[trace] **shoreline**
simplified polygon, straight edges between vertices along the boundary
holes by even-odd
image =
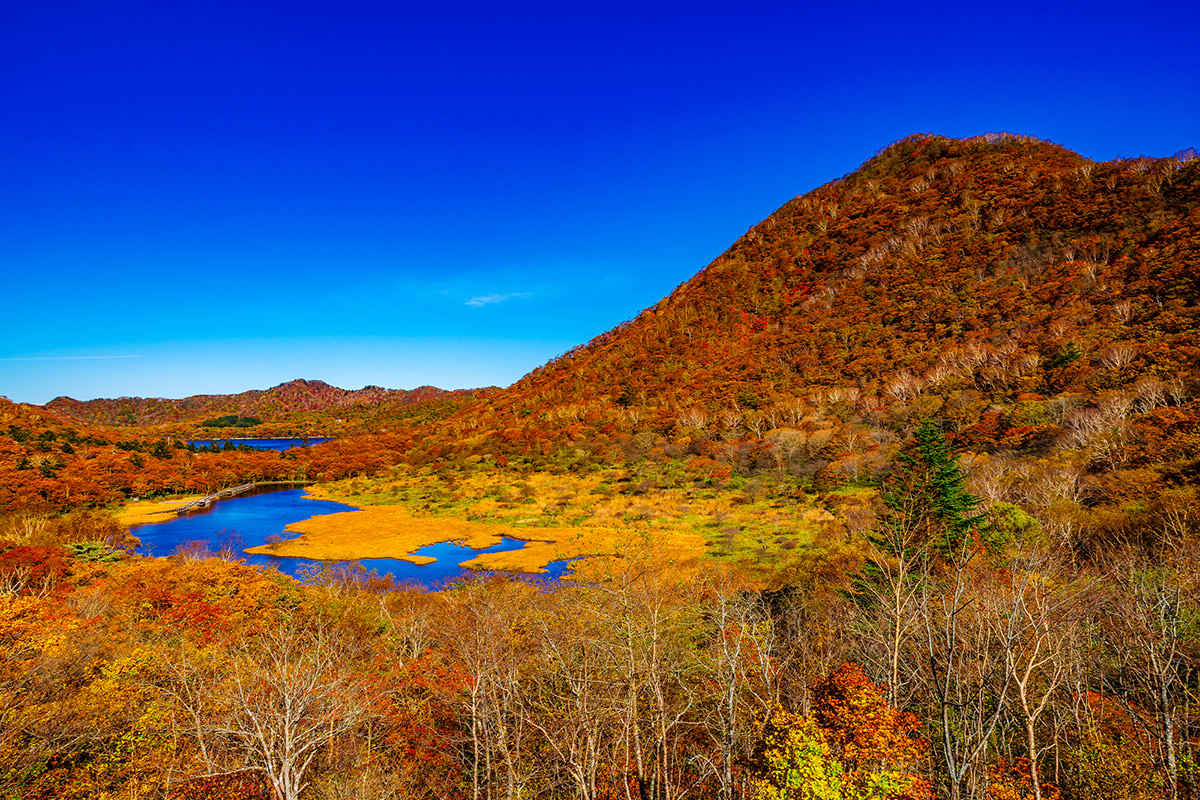
[[[257,437],[214,437],[195,439],[188,439],[185,441],[194,442],[198,441],[219,442],[230,441],[234,442],[243,441],[272,441],[295,440],[312,440],[319,439],[323,442],[333,440],[337,437],[325,436],[292,436],[286,437],[264,436]]]
[[[262,487],[289,487],[300,488],[313,485],[311,481],[265,481],[225,488],[205,496],[185,495],[173,500],[133,500],[112,515],[117,521],[130,527],[165,522],[190,512],[206,509],[216,502],[251,493]]]
[[[277,486],[281,487],[288,486],[297,488],[310,486],[312,481],[266,481],[239,485],[219,490],[200,499],[191,502],[175,510],[176,516],[191,512],[195,510],[206,509],[212,504],[221,500],[233,498],[245,494],[249,494],[262,487],[269,486]]]

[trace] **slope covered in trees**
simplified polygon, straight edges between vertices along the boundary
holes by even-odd
[[[1024,392],[1055,393],[1068,389],[1100,390],[1123,385],[1136,376],[1190,378],[1200,353],[1197,337],[1199,160],[1184,156],[1094,163],[1048,142],[1001,135],[963,141],[915,135],[883,151],[855,172],[788,203],[751,230],[709,266],[650,310],[527,376],[507,394],[545,408],[589,398],[625,408],[722,410],[764,408],[797,398],[832,401],[858,396],[878,406],[916,395],[973,390],[1000,401]]]
[[[434,401],[463,399],[471,396],[474,390],[448,391],[425,385],[412,390],[399,390],[370,386],[355,390],[340,389],[322,381],[297,379],[265,390],[253,390],[231,395],[197,395],[182,399],[128,397],[80,401],[67,397],[58,397],[46,404],[46,409],[79,424],[95,426],[122,426],[182,429],[200,424],[204,420],[229,415],[255,418],[268,424],[263,430],[271,430],[306,422],[321,428],[332,427],[333,418],[344,416],[366,417],[383,409],[393,410]]]
[[[371,472],[401,460],[413,444],[413,430],[348,436],[308,448],[260,451],[229,446],[198,451],[185,445],[188,437],[212,438],[214,429],[185,426],[182,435],[172,434],[173,426],[142,427],[81,425],[44,408],[12,403],[0,397],[0,529],[6,514],[43,514],[118,506],[129,498],[188,493],[207,494],[226,487],[254,481],[291,480],[332,480]],[[443,415],[457,408],[461,401],[442,399],[387,409],[385,423]],[[282,430],[285,435],[310,434],[310,426],[337,422],[320,416],[312,424],[302,421]],[[215,429],[216,435],[245,435],[241,428]]]
[[[1020,505],[1083,549],[1147,525],[1144,510],[1192,494],[1198,473],[1200,317],[1200,162],[1190,150],[1170,158],[1091,162],[1058,146],[1025,137],[993,135],[962,141],[916,135],[887,148],[855,172],[786,204],[670,296],[632,320],[534,371],[510,388],[483,396],[421,438],[410,461],[460,464],[465,458],[493,456],[531,468],[584,469],[604,464],[678,461],[701,482],[736,475],[796,480],[811,490],[880,480],[921,419],[937,419],[958,452],[969,454],[974,487],[990,501]]]

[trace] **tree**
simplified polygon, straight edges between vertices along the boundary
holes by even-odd
[[[793,712],[777,709],[769,722],[752,761],[754,769],[750,784],[756,800],[842,800],[846,795],[841,763],[833,757],[830,747],[813,721]]]
[[[534,673],[526,683],[529,700],[526,707],[531,725],[541,732],[547,747],[569,776],[579,799],[590,800],[603,796],[598,784],[607,743],[612,741],[618,713],[615,680],[610,643],[611,626],[603,596],[593,590],[581,588],[556,592],[541,598],[531,624],[531,633],[536,642],[537,662]]]
[[[624,558],[612,563],[613,568],[601,590],[608,595],[606,603],[611,610],[612,650],[619,688],[618,705],[618,734],[614,741],[614,759],[631,783],[636,783],[641,799],[682,797],[686,763],[681,754],[687,750],[684,740],[692,733],[687,722],[696,700],[688,690],[698,678],[699,670],[691,650],[703,627],[697,603],[695,582],[671,564],[671,558],[651,544],[641,548],[631,541]]]
[[[1019,635],[1012,646],[1005,649],[1006,669],[1012,680],[1012,703],[1024,726],[1026,753],[1017,763],[1024,767],[1033,800],[1043,800],[1043,787],[1039,761],[1046,747],[1039,746],[1037,732],[1038,722],[1069,677],[1070,664],[1068,655],[1082,629],[1081,587],[1072,587],[1064,566],[1065,560],[1058,553],[1019,548],[1008,571],[1008,579],[1002,583],[1001,591],[1019,627]]]
[[[1143,723],[1143,716],[1133,710],[1139,704],[1151,712],[1159,748],[1158,760],[1171,798],[1179,797],[1183,788],[1194,778],[1194,768],[1179,752],[1186,739],[1178,716],[1189,701],[1185,675],[1193,674],[1200,659],[1200,577],[1194,545],[1167,544],[1150,553],[1140,553],[1129,547],[1114,556],[1112,570],[1114,582],[1106,627],[1107,641],[1121,660],[1120,681],[1127,684],[1126,706],[1132,719]]]
[[[939,743],[951,800],[962,798],[964,786],[979,775],[978,769],[995,730],[1003,716],[1011,683],[1012,660],[1007,655],[1018,645],[1025,623],[1009,606],[1010,597],[999,589],[1003,580],[974,560],[980,548],[965,550],[924,583],[920,609],[925,635],[925,663],[927,683],[932,696]]]
[[[242,638],[231,651],[225,680],[214,689],[225,712],[200,723],[201,736],[211,739],[206,749],[211,759],[222,754],[228,759],[243,758],[246,765],[265,772],[277,800],[297,800],[307,784],[306,777],[317,755],[328,745],[354,728],[370,708],[359,680],[352,670],[351,651],[326,622],[307,627],[288,621]]]
[[[705,646],[698,651],[706,678],[695,683],[694,694],[700,695],[701,724],[717,751],[709,768],[716,775],[722,800],[735,798],[735,763],[746,755],[756,736],[764,713],[778,705],[783,661],[779,639],[768,603],[758,594],[744,589],[743,582],[728,572],[714,570],[704,581],[705,616],[711,627]]]
[[[985,518],[979,511],[980,500],[966,490],[966,476],[953,457],[942,433],[933,420],[922,421],[914,434],[913,452],[903,453],[898,457],[898,469],[885,486],[885,503],[891,513],[911,516],[909,522],[923,532],[925,542],[943,557],[956,557],[967,543],[968,536],[980,528]]]
[[[857,664],[846,663],[816,681],[811,687],[812,713],[808,718],[781,708],[774,710],[752,759],[751,785],[756,800],[927,800],[931,794],[931,784],[918,772],[927,744],[913,734],[921,726],[917,715],[900,711],[886,702],[881,689],[869,680]]]
[[[884,608],[888,631],[889,677],[899,681],[900,649],[909,645],[914,629],[924,629],[924,652],[919,660],[935,705],[940,748],[952,800],[961,796],[963,785],[979,762],[1004,709],[1012,663],[1003,656],[1019,636],[1021,623],[994,590],[994,576],[975,562],[982,547],[984,514],[979,513],[979,500],[966,490],[965,477],[936,425],[927,419],[918,426],[912,442],[883,486],[884,511],[881,529],[869,537],[880,557],[869,561],[858,582],[869,590],[859,594]]]
[[[530,655],[523,633],[533,588],[522,582],[476,580],[463,582],[446,595],[445,622],[438,631],[440,643],[462,672],[462,690],[453,698],[461,718],[460,724],[470,735],[470,750],[467,759],[471,777],[471,796],[475,800],[500,796],[514,797],[520,794],[543,765],[524,757],[531,737],[524,707],[528,699],[523,695],[522,678],[527,674]]]
[[[935,562],[962,558],[969,544],[969,535],[980,527],[985,516],[976,512],[980,501],[965,489],[965,475],[954,460],[942,434],[933,421],[925,420],[918,428],[907,451],[898,457],[896,467],[882,485],[882,506],[877,527],[865,535],[870,548],[865,565],[854,580],[853,595],[861,607],[875,614],[881,635],[890,698],[895,702],[903,695],[901,662],[919,627],[920,598]]]
[[[811,689],[812,716],[836,755],[842,760],[847,780],[865,792],[868,786],[888,797],[923,798],[929,795],[931,786],[917,772],[928,746],[926,742],[915,735],[922,723],[916,714],[901,711],[888,703],[881,688],[873,683],[856,663],[845,663],[814,683]],[[881,789],[885,786],[890,787],[886,794]]]

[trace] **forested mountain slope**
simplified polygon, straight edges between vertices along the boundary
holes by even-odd
[[[477,394],[478,390],[447,391],[426,386],[406,392],[372,387],[350,392],[318,381],[293,381],[268,390],[229,395],[203,395],[179,400],[127,398],[81,402],[61,397],[43,407],[12,403],[0,397],[0,525],[6,513],[42,513],[111,506],[131,497],[188,492],[206,493],[249,481],[329,479],[370,472],[401,460],[413,434],[408,428],[452,413]],[[198,453],[186,445],[189,438],[331,436],[335,441],[287,452],[240,449]]]
[[[1131,377],[1190,378],[1200,356],[1197,311],[1200,266],[1200,163],[1190,152],[1175,157],[1095,163],[1050,143],[1000,134],[963,141],[918,135],[892,145],[851,174],[785,204],[657,306],[524,378],[510,392],[550,406],[589,397],[628,407],[724,409],[767,406],[796,396],[871,397],[875,406],[918,393],[976,389],[989,396],[1011,397],[1020,392],[1053,392],[1077,385],[1096,390],[1122,385]]]
[[[835,483],[879,478],[920,419],[937,419],[960,451],[1069,463],[1087,475],[1091,505],[1154,488],[1195,482],[1200,409],[1194,400],[1200,351],[1200,162],[1190,150],[1169,158],[1091,162],[1059,146],[1025,137],[994,135],[959,141],[921,134],[888,147],[850,175],[788,202],[655,307],[534,371],[508,389],[446,393],[437,389],[345,391],[317,381],[295,381],[264,391],[173,400],[55,400],[46,408],[80,423],[139,427],[155,438],[193,435],[207,416],[235,414],[263,419],[255,433],[339,435],[335,468],[315,463],[310,476],[363,474],[399,458],[414,464],[517,457],[533,468],[629,463],[644,457],[677,459],[698,475],[769,473]],[[26,444],[11,453],[14,467],[37,460]],[[163,478],[137,490],[144,495],[174,485]],[[1012,491],[998,491],[991,499],[1017,499]],[[47,468],[42,481],[67,473]]]
[[[68,397],[57,397],[44,407],[66,418],[85,425],[132,426],[196,425],[208,418],[230,414],[256,418],[266,422],[291,421],[302,415],[330,412],[331,417],[351,408],[363,413],[376,408],[395,409],[431,401],[469,397],[474,390],[449,391],[430,386],[424,386],[409,390],[386,389],[378,386],[369,386],[356,390],[341,389],[319,380],[296,379],[265,390],[253,390],[230,395],[196,395],[181,399],[127,397],[81,401]]]

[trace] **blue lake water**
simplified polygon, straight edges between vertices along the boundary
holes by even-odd
[[[301,571],[317,562],[302,559],[246,554],[242,549],[265,544],[268,536],[275,535],[293,539],[296,535],[285,530],[286,525],[315,516],[357,510],[352,506],[336,502],[307,498],[303,489],[287,489],[240,496],[214,502],[207,510],[173,518],[166,522],[131,527],[130,532],[142,541],[138,553],[154,556],[169,556],[183,543],[204,541],[212,551],[231,549],[248,563],[272,567],[294,577],[302,577]],[[381,575],[390,573],[396,581],[417,583],[431,589],[478,573],[458,566],[482,552],[499,552],[520,549],[524,542],[505,537],[499,545],[480,551],[446,542],[419,549],[417,555],[434,557],[438,560],[425,566],[395,559],[367,559],[357,562]],[[548,575],[538,576],[558,580],[566,570],[568,562],[556,562],[549,565]]]
[[[241,438],[190,440],[189,443],[201,447],[207,447],[215,442],[219,445],[230,440],[234,445],[244,445],[261,450],[265,449],[286,450],[295,447],[304,447],[330,441],[332,438],[320,437],[312,437],[308,438]]]

